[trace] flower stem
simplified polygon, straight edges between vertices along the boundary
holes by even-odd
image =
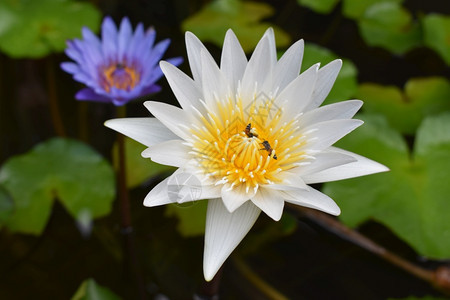
[[[302,207],[295,205],[288,205],[292,208],[299,212],[303,215],[331,231],[341,237],[361,247],[409,273],[423,280],[428,282],[445,293],[450,293],[450,268],[442,266],[435,270],[428,270],[414,264],[391,252],[360,233],[346,226],[334,218],[316,210]]]
[[[130,204],[127,186],[126,173],[126,160],[125,139],[122,134],[118,133],[117,135],[119,166],[117,179],[118,183],[118,195],[120,203],[121,233],[124,238],[125,255],[124,266],[127,274],[129,272],[134,275],[138,289],[140,299],[146,299],[146,296],[144,282],[140,266],[136,252],[136,246],[131,219]],[[117,107],[117,117],[126,117],[126,110],[125,106]]]
[[[61,137],[65,137],[66,135],[59,108],[58,103],[55,75],[54,69],[54,65],[52,57],[49,57],[46,62],[46,72],[48,92],[48,96],[50,108],[51,118],[52,116],[52,122],[57,135]]]
[[[234,265],[237,267],[238,271],[262,293],[269,299],[278,300],[287,300],[288,298],[275,289],[255,273],[251,269],[245,262],[243,259],[239,258],[235,255],[233,258]]]

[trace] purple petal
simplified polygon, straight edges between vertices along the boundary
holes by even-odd
[[[105,102],[111,102],[111,99],[104,96],[98,94],[93,91],[93,90],[89,88],[85,88],[79,91],[78,91],[75,97],[77,100],[88,101],[94,101],[107,103]]]
[[[105,56],[107,63],[111,63],[111,61],[115,59],[115,57],[117,46],[117,29],[111,17],[110,18],[109,16],[104,18],[104,20],[102,24],[102,47],[103,55]]]
[[[130,22],[128,18],[124,17],[121,22],[119,31],[118,40],[118,58],[120,62],[124,59],[129,42],[132,36],[132,30]]]

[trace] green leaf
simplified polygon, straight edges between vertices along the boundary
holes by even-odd
[[[369,83],[360,85],[357,93],[357,97],[365,102],[363,108],[365,112],[381,114],[386,116],[391,126],[402,133],[406,134],[413,135],[422,121],[425,117],[445,111],[450,111],[450,83],[447,79],[439,77],[432,77],[428,78],[417,78],[411,79],[406,83],[404,92],[394,86],[385,86]]]
[[[386,165],[390,168],[390,172],[336,182],[327,183],[324,188],[324,192],[333,197],[342,209],[341,220],[352,227],[370,219],[375,219],[388,227],[400,237],[411,245],[419,254],[436,259],[450,259],[450,223],[447,216],[450,210],[448,177],[450,168],[450,113],[445,113],[438,116],[426,118],[419,128],[413,154],[408,153],[405,143],[397,132],[393,130],[382,117],[364,116],[365,125],[341,141],[338,146],[368,157]]]
[[[341,70],[332,89],[324,104],[345,100],[355,96],[357,89],[357,70],[354,64],[349,59],[343,59],[343,65]],[[302,72],[318,62],[323,66],[332,61],[339,58],[339,57],[329,50],[323,47],[316,45],[307,43],[305,46],[304,55],[302,65]]]
[[[171,172],[175,170],[173,167],[159,164],[154,162],[149,159],[144,158],[140,155],[147,147],[127,137],[125,137],[125,146],[126,166],[127,186],[130,188],[134,188],[138,186],[147,180],[151,178],[165,173]],[[114,166],[117,171],[118,169],[118,145],[119,144],[115,143],[112,150]]]
[[[343,5],[342,9],[343,11],[343,15],[349,18],[356,19],[360,19],[364,14],[368,8],[375,4],[380,3],[388,2],[393,3],[397,3],[399,4],[403,2],[403,0],[343,0]]]
[[[297,0],[298,4],[309,8],[314,11],[318,13],[325,14],[327,14],[331,12],[339,1],[340,0]]]
[[[411,49],[420,45],[422,39],[419,24],[413,22],[411,14],[397,3],[389,2],[381,2],[371,5],[366,11],[358,23],[361,35],[369,46],[377,46],[382,47],[396,54],[402,54]]]
[[[70,300],[120,300],[121,298],[114,294],[111,290],[107,288],[97,284],[94,279],[87,279],[82,283],[74,295]]]
[[[13,212],[14,208],[14,204],[9,194],[6,190],[1,184],[0,187],[0,224],[4,223]]]
[[[14,199],[15,209],[14,213],[7,222],[7,226],[12,230],[24,233],[37,234],[41,233],[51,212],[52,203],[55,198],[59,200],[73,217],[82,221],[88,216],[94,218],[106,215],[110,212],[115,193],[115,183],[113,170],[107,161],[92,149],[83,143],[74,140],[55,138],[38,145],[28,152],[10,159],[0,168],[0,182]]]
[[[5,0],[0,3],[0,41],[0,50],[14,58],[21,58],[25,57],[34,58],[40,58],[52,52],[60,52],[64,50],[66,46],[66,40],[81,36],[81,26],[98,29],[100,22],[100,13],[92,4],[85,2],[79,2],[68,0],[43,0],[39,1],[27,0]]]
[[[426,16],[422,19],[422,23],[424,32],[424,44],[431,48],[440,54],[448,66],[450,63],[450,16],[447,16],[435,14],[431,14]]]
[[[205,231],[207,206],[208,200],[204,201],[196,201],[183,204],[171,204],[166,206],[166,216],[174,216],[178,218],[178,222],[177,229],[182,236],[187,237],[191,237],[196,236],[203,235]]]
[[[214,0],[203,7],[200,11],[186,19],[182,25],[183,31],[191,31],[201,40],[213,43],[221,47],[223,42],[226,31],[231,28],[239,39],[242,46],[245,52],[252,51],[268,27],[272,27],[275,33],[277,47],[284,47],[289,45],[290,39],[287,33],[276,26],[272,24],[260,21],[271,16],[274,13],[272,7],[263,3],[247,1],[243,2],[236,0]]]

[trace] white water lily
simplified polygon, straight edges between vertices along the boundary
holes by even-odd
[[[268,29],[248,61],[234,33],[230,29],[226,35],[219,67],[202,43],[192,33],[186,32],[187,51],[193,79],[169,63],[161,62],[160,66],[182,108],[162,103],[148,101],[143,104],[156,118],[131,118],[108,120],[105,125],[142,143],[148,147],[142,154],[158,163],[178,167],[174,174],[157,185],[144,200],[144,206],[155,206],[170,203],[208,199],[204,257],[204,275],[206,280],[211,280],[226,259],[249,231],[262,211],[276,221],[280,219],[286,202],[317,209],[335,215],[340,214],[340,209],[331,198],[307,185],[387,171],[385,166],[358,155],[332,146],[338,140],[362,124],[360,120],[351,119],[363,103],[357,99],[320,107],[332,87],[342,64],[341,60],[336,60],[321,68],[316,64],[299,75],[303,53],[303,40],[292,45],[278,61],[273,30]]]

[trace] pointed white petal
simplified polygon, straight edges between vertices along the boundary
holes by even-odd
[[[285,200],[290,203],[316,209],[334,215],[340,215],[340,209],[337,205],[331,198],[324,194],[310,187],[308,190],[294,190],[284,191]]]
[[[297,115],[303,112],[305,108],[310,101],[311,97],[317,77],[318,72],[319,64],[317,64],[310,67],[309,69],[302,73],[295,79],[277,96],[276,101],[276,105],[283,107],[283,117],[286,121],[290,121]]]
[[[125,135],[149,147],[154,145],[168,140],[176,139],[179,138],[156,118],[121,118],[119,119],[113,119],[106,121],[104,125]]]
[[[194,34],[190,32],[186,32],[185,36],[186,46],[189,63],[192,73],[193,77],[196,82],[201,83],[202,77],[202,73],[201,58],[200,56],[202,51],[204,51],[210,55],[206,48],[201,42]]]
[[[280,172],[277,176],[280,181],[281,179],[281,182],[277,184],[273,184],[263,185],[263,187],[270,189],[276,190],[295,189],[303,189],[307,188],[307,186],[299,174],[297,173],[290,172],[291,170],[290,171],[286,171]],[[298,168],[300,169],[304,167],[303,166]]]
[[[249,189],[248,194],[244,184],[231,188],[231,184],[226,183],[228,184],[224,184],[221,190],[221,194],[224,204],[230,213],[234,212],[235,210],[248,200],[256,194],[253,188]]]
[[[221,69],[224,75],[228,79],[231,91],[236,91],[238,83],[238,81],[242,79],[247,63],[247,59],[243,50],[239,43],[239,42],[234,33],[230,28],[226,34],[223,47],[221,59]]]
[[[275,190],[267,189],[262,186],[251,200],[254,204],[267,214],[268,216],[276,221],[279,221],[282,215],[283,210],[284,206],[284,200],[280,192]]]
[[[269,27],[265,32],[261,40],[267,37],[269,44],[269,49],[270,53],[267,59],[270,59],[271,63],[274,64],[275,64],[277,60],[276,45],[274,32],[273,28]]]
[[[307,141],[305,147],[311,150],[322,150],[327,148],[346,135],[358,127],[363,124],[363,121],[354,119],[344,119],[342,120],[335,120],[327,121],[311,125],[302,129],[303,134],[307,137]]]
[[[183,109],[188,111],[192,110],[191,105],[195,107],[197,110],[202,111],[203,107],[199,101],[202,97],[201,92],[196,83],[188,76],[173,65],[165,61],[161,61],[160,66],[175,96]]]
[[[348,119],[353,117],[360,108],[362,106],[363,102],[359,100],[348,100],[350,101],[345,101],[331,104],[314,109],[307,112],[299,118],[299,126],[304,127],[308,126],[312,124],[326,121],[336,119]]]
[[[171,175],[167,183],[168,187],[169,197],[176,199],[176,202],[183,203],[203,199],[208,199],[220,197],[220,187],[203,185],[203,184],[200,180],[195,174],[186,172],[184,168],[179,168]]]
[[[341,68],[342,64],[342,60],[338,59],[331,62],[319,70],[318,74],[318,78],[313,92],[311,101],[307,107],[305,111],[313,109],[321,105],[322,103],[328,95],[334,83]]]
[[[181,109],[177,107],[164,103],[157,102],[151,101],[147,101],[143,104],[152,114],[176,135],[184,139],[188,139],[191,135],[187,128],[190,128],[191,122],[190,122],[187,114]]]
[[[352,156],[341,153],[333,152],[327,151],[329,150],[325,150],[319,153],[314,154],[315,159],[311,161],[311,164],[303,165],[289,171],[294,172],[299,176],[301,176],[304,181],[304,177],[321,171],[350,163],[354,162],[357,160]]]
[[[204,276],[207,281],[211,281],[226,259],[242,240],[251,228],[257,219],[261,210],[249,201],[243,204],[231,214],[224,205],[221,199],[213,199],[208,202],[205,236],[205,246],[203,264]]]
[[[171,140],[169,141],[163,142],[150,147],[143,151],[141,155],[146,158],[151,158],[155,162],[165,165],[180,167],[184,165],[188,162],[190,158],[188,153],[190,149],[190,147],[184,145],[184,140]]]
[[[218,67],[216,63],[208,53],[202,50],[201,54],[202,74],[202,81],[203,99],[207,103],[208,107],[212,108],[216,107],[217,101],[222,99],[226,96],[227,90],[227,81],[220,69]]]
[[[281,91],[292,81],[299,75],[303,56],[304,44],[303,40],[299,40],[288,49],[281,58],[275,66],[273,73],[273,81],[270,87],[271,91],[277,90]]]
[[[334,147],[330,147],[329,152],[332,152],[342,154],[353,157],[356,161],[326,169],[322,171],[303,176],[302,177],[305,182],[309,184],[333,181],[356,177],[377,173],[389,171],[387,167],[381,164],[369,159],[351,152],[347,151]]]
[[[271,52],[268,37],[264,36],[258,44],[249,61],[245,70],[242,80],[242,85],[241,96],[243,103],[244,108],[256,97],[262,96],[266,97],[269,95],[260,95],[258,94],[263,85],[265,81],[267,76],[272,72],[273,63],[271,59],[270,60]],[[257,88],[255,91],[255,86]],[[257,93],[255,96],[255,92]]]
[[[165,179],[154,187],[147,195],[144,200],[144,206],[150,207],[162,205],[170,203],[175,203],[177,199],[176,197],[169,197],[168,182],[170,177]]]

